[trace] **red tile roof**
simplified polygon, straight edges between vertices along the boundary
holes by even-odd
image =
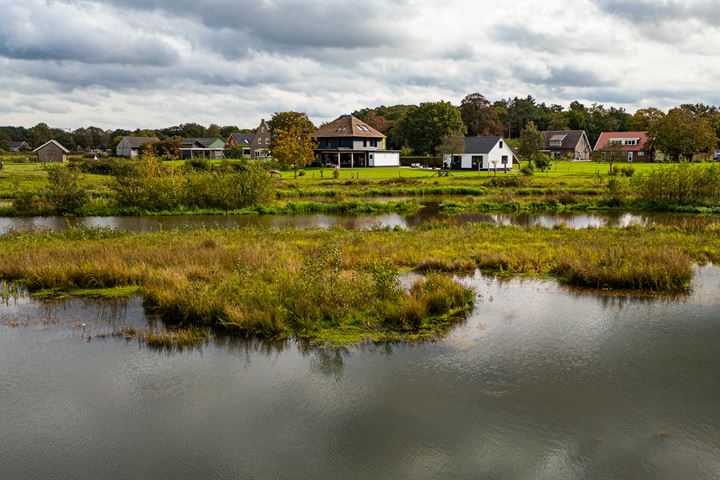
[[[605,150],[612,139],[637,139],[637,145],[622,145],[622,151],[642,151],[646,150],[649,137],[647,132],[635,131],[637,132],[602,132],[595,146],[594,151]]]

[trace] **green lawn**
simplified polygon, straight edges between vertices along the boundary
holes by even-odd
[[[0,172],[0,198],[6,199],[12,198],[15,192],[40,192],[48,185],[48,173],[41,163],[5,163],[3,168]],[[82,174],[82,184],[91,190],[98,192],[103,192],[108,190],[108,186],[112,178],[104,175]]]
[[[423,179],[424,178],[432,178],[442,181],[451,181],[459,179],[470,179],[506,175],[517,175],[519,171],[516,165],[514,170],[506,172],[502,171],[451,171],[451,177],[438,177],[438,170],[430,170],[402,167],[358,168],[344,168],[339,170],[339,179],[344,180],[354,179],[371,180],[381,180],[402,177]],[[536,171],[532,179],[560,179],[564,180],[577,179],[598,179],[596,178],[608,175],[609,167],[608,163],[592,162],[574,162],[563,161],[554,162],[552,168],[545,172]],[[306,174],[297,179],[299,183],[316,183],[333,178],[333,168],[306,168],[301,170]],[[662,168],[671,164],[653,163],[626,163],[622,162],[615,165],[621,167],[631,166],[637,175],[655,168]],[[281,170],[282,180],[294,178],[294,172],[290,170]]]

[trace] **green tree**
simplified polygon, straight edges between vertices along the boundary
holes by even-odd
[[[433,154],[438,146],[442,144],[444,138],[448,135],[465,135],[467,130],[463,123],[459,110],[448,102],[440,101],[421,103],[416,109],[410,110],[400,123],[403,134],[406,138],[408,144],[416,153],[425,154]]]
[[[303,131],[300,125],[293,124],[283,128],[273,128],[273,137],[274,137],[272,149],[273,153],[273,158],[286,168],[293,168],[294,172],[294,177],[297,178],[297,168],[308,165],[314,160],[314,155],[313,150],[316,146],[314,141]]]
[[[46,123],[39,123],[31,129],[32,133],[31,134],[32,142],[33,147],[37,148],[47,142],[52,138],[50,129]]]
[[[471,136],[482,135],[495,135],[502,132],[503,128],[498,118],[496,110],[482,94],[478,93],[472,93],[463,98],[459,107],[462,120],[467,129],[467,134]]]
[[[686,108],[676,108],[669,111],[667,115],[654,124],[649,132],[652,140],[652,146],[670,157],[675,161],[679,161],[681,158],[690,159],[697,153],[708,152],[718,147],[718,139],[715,129],[707,117],[699,115]]]
[[[529,122],[526,127],[522,131],[519,143],[518,154],[525,159],[529,159],[543,149],[544,145],[544,141],[542,133],[537,128],[533,122]]]
[[[302,138],[302,143],[310,143],[311,136],[316,129],[315,125],[311,122],[305,113],[290,111],[278,112],[273,115],[269,123],[271,131],[271,148],[274,157],[275,144],[280,137],[281,133],[287,138],[288,132],[292,132]]]
[[[88,197],[88,191],[79,183],[80,173],[76,168],[61,166],[57,166],[49,169],[48,174],[49,185],[46,189],[46,196],[57,212],[64,213],[75,212],[83,207]]]
[[[628,121],[628,129],[631,131],[649,131],[655,127],[655,125],[666,115],[663,111],[653,107],[638,109],[636,113],[631,116]]]

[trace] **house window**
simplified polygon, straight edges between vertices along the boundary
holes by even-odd
[[[503,155],[501,158],[501,162],[503,165],[507,165],[508,163],[508,157],[507,155]]]
[[[501,148],[503,148],[503,142],[502,139],[499,143],[499,148],[503,149]]]
[[[562,140],[553,140],[551,141],[550,142],[550,146],[557,147],[561,147],[562,145]]]
[[[480,169],[482,165],[483,161],[483,156],[481,155],[473,155],[471,158],[472,164],[472,168],[475,169]]]
[[[643,151],[639,151],[641,152],[638,152],[638,156],[644,156],[644,152]]]
[[[363,147],[367,147],[367,139],[363,139]]]

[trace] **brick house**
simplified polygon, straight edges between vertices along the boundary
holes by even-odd
[[[647,132],[602,132],[594,148],[595,155],[600,157],[600,161],[603,152],[608,152],[611,148],[623,151],[628,162],[639,161],[653,161],[653,152],[649,145],[649,138]]]
[[[542,132],[544,144],[542,152],[545,153],[555,159],[563,159],[579,161],[590,161],[592,158],[592,148],[584,130],[568,130],[566,131],[548,131]]]

